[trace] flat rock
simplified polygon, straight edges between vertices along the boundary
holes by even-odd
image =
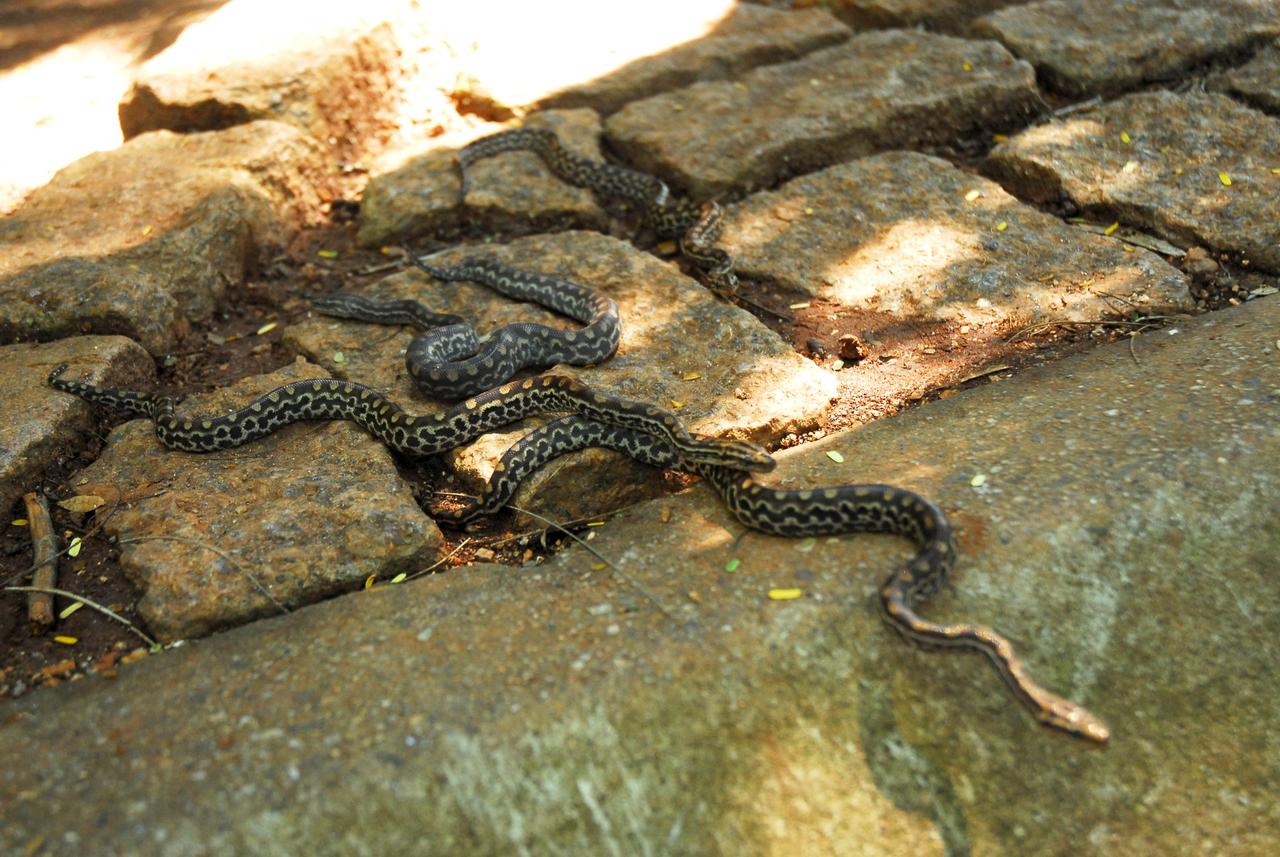
[[[1056,90],[1074,94],[1112,93],[1154,81],[1171,80],[1204,63],[1245,53],[1280,34],[1280,7],[1268,0],[1224,0],[1210,4],[1192,0],[1163,0],[1157,3],[1134,3],[1127,0],[1044,0],[1002,9],[974,23],[974,32],[999,40],[1018,56],[1033,63],[1043,83]]]
[[[149,420],[133,420],[114,430],[101,457],[72,480],[77,490],[121,501],[103,531],[119,540],[121,568],[144,592],[137,609],[154,636],[163,641],[196,637],[356,589],[371,576],[387,579],[400,572],[412,572],[430,563],[443,541],[436,526],[420,511],[385,447],[350,423],[292,426],[245,447],[204,455],[169,451],[159,443]],[[300,362],[275,373],[242,380],[216,393],[191,397],[177,408],[180,419],[223,414],[249,403],[255,397],[291,380],[326,375],[319,368]]]
[[[7,703],[0,743],[0,792],[10,796],[0,846],[16,853],[36,841],[50,855],[102,852],[147,854],[412,853],[426,841],[439,853],[706,854],[1054,854],[1070,841],[1094,856],[1203,853],[1264,857],[1280,848],[1280,754],[1273,736],[1280,611],[1273,596],[1280,416],[1279,301],[1265,298],[1138,339],[1139,364],[1121,344],[946,399],[783,455],[777,483],[796,486],[865,478],[897,482],[939,500],[961,532],[954,581],[925,608],[931,618],[990,623],[1012,637],[1033,676],[1105,717],[1115,736],[1103,752],[1039,731],[979,656],[913,650],[881,625],[872,602],[876,586],[909,552],[899,540],[864,535],[793,541],[744,532],[707,488],[640,507],[598,530],[594,544],[614,568],[594,571],[595,556],[573,549],[542,568],[457,571],[324,603],[144,660],[113,679],[89,678]],[[770,601],[771,587],[801,588],[799,600]],[[36,746],[52,777],[21,763]]]
[[[232,0],[201,21],[185,28],[172,45],[144,62],[119,107],[120,124],[126,139],[152,130],[167,129],[183,132],[213,130],[256,120],[276,120],[297,126],[319,142],[335,147],[351,158],[377,142],[394,119],[393,109],[405,74],[399,59],[402,48],[391,25],[378,19],[377,11],[397,4],[377,1],[358,5],[322,0],[300,17],[295,10],[284,10],[286,21],[272,22],[270,8],[254,0]]]
[[[538,107],[589,107],[604,115],[613,113],[629,102],[701,81],[731,79],[756,66],[793,60],[813,51],[844,41],[850,36],[850,30],[822,9],[787,11],[747,4],[734,7],[703,36],[653,55],[636,59],[611,72],[584,83],[570,85],[562,90],[539,101]]]
[[[1211,82],[1211,86],[1272,114],[1280,113],[1280,41],[1264,48],[1249,62],[1224,74],[1218,79]]]
[[[429,233],[457,234],[462,220],[480,228],[513,232],[539,232],[573,225],[603,229],[609,220],[590,190],[569,185],[555,177],[536,154],[521,151],[505,153],[476,162],[470,170],[472,182],[465,200],[461,199],[461,177],[457,160],[458,145],[435,149],[386,174],[374,177],[366,188],[362,203],[357,241],[365,247],[407,241]],[[526,125],[555,131],[568,150],[595,160],[603,160],[599,144],[601,129],[599,116],[590,109],[545,111],[531,116]]]
[[[1017,3],[1022,0],[829,0],[824,5],[837,17],[856,29],[880,29],[894,27],[906,28],[920,26],[947,32],[964,33],[973,19],[990,11]]]
[[[750,47],[730,31],[740,4],[733,0],[652,0],[643,4],[592,4],[574,0],[548,0],[535,4],[513,4],[504,0],[480,0],[456,6],[441,4],[429,8],[427,35],[439,40],[441,52],[451,55],[456,63],[455,94],[467,108],[501,120],[565,93],[582,90],[607,93],[610,100],[634,85],[666,85],[661,72],[700,75],[714,65],[696,46],[701,42],[717,39],[725,62],[738,62],[737,55],[776,50]],[[788,27],[780,17],[757,15],[755,21],[770,20],[781,42],[794,38],[787,30],[807,30],[817,16]],[[818,33],[833,26],[828,20],[817,27]]]
[[[838,165],[793,180],[773,191],[755,194],[729,210],[721,242],[734,256],[739,274],[772,282],[845,307],[881,311],[899,323],[905,318],[944,319],[970,323],[1023,324],[1048,320],[1094,320],[1115,312],[1118,299],[1126,310],[1136,306],[1149,313],[1188,310],[1193,306],[1185,275],[1147,251],[1126,252],[1121,242],[1078,230],[1015,199],[991,181],[961,171],[944,160],[912,152],[890,152]]]
[[[275,122],[256,122],[223,131],[187,135],[159,132],[143,135],[112,151],[93,154],[60,171],[49,184],[33,192],[13,215],[0,219],[0,340],[47,339],[86,332],[128,335],[154,354],[164,353],[192,320],[208,317],[230,287],[238,285],[264,248],[285,242],[294,229],[315,219],[326,189],[326,165],[319,147],[293,127]]]
[[[80,447],[79,440],[92,431],[96,423],[91,407],[83,401],[52,390],[46,383],[47,375],[62,362],[74,365],[90,383],[109,386],[147,388],[155,383],[154,365],[144,349],[125,337],[111,336],[73,337],[46,344],[17,344],[0,347],[0,397],[10,414],[0,425],[0,515],[7,514],[20,495],[39,486],[43,476]]]
[[[1125,96],[1095,111],[1032,128],[993,148],[983,169],[1016,195],[1040,202],[1065,198],[1095,217],[1137,226],[1183,246],[1201,245],[1248,260],[1250,267],[1280,272],[1280,209],[1277,204],[1280,179],[1272,171],[1280,161],[1280,122],[1221,95],[1150,92]]]
[[[759,68],[732,82],[702,83],[631,104],[608,119],[605,130],[610,143],[636,168],[655,173],[696,197],[767,185],[790,176],[881,149],[955,140],[980,130],[1021,125],[1039,104],[1032,68],[994,43],[970,41],[922,32],[896,30],[866,33],[793,62]]]
[[[554,372],[572,375],[611,395],[652,402],[676,412],[690,430],[707,435],[733,436],[766,443],[819,424],[836,390],[832,375],[801,357],[748,313],[718,299],[674,268],[615,239],[589,232],[569,232],[548,236],[533,236],[502,245],[461,248],[455,258],[477,252],[519,268],[564,277],[603,292],[618,303],[624,334],[616,356],[591,368],[556,366]],[[412,385],[403,359],[414,331],[316,316],[285,331],[285,343],[336,375],[384,390],[411,413],[442,411],[447,405],[430,400]],[[516,500],[517,505],[560,520],[605,512],[663,490],[660,476],[617,454],[591,450],[562,458],[529,481]],[[530,321],[574,330],[577,323],[537,306],[507,299],[482,286],[468,283],[438,284],[416,270],[386,278],[367,293],[378,298],[416,298],[433,310],[462,315],[484,333],[502,325]],[[486,481],[501,454],[524,430],[489,440],[478,454],[461,450],[449,457],[469,491]],[[437,264],[448,264],[454,256],[443,256]]]

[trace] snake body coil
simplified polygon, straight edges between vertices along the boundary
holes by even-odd
[[[713,246],[720,234],[722,212],[715,202],[697,203],[687,200],[673,200],[668,186],[657,177],[625,167],[584,158],[566,149],[553,131],[534,128],[516,128],[484,137],[464,147],[458,154],[464,199],[471,187],[470,166],[479,160],[510,151],[528,151],[538,155],[551,172],[567,183],[592,190],[600,195],[625,199],[641,207],[643,222],[662,237],[677,238],[682,254],[697,266],[707,284],[720,293],[733,294],[738,287],[732,259],[725,250]]]
[[[620,339],[620,321],[616,303],[604,295],[567,280],[518,270],[487,259],[471,258],[451,267],[436,266],[414,257],[415,264],[442,281],[478,281],[508,296],[537,303],[586,323],[579,331],[561,331],[536,323],[509,324],[481,338],[460,316],[432,312],[414,300],[376,301],[360,295],[340,293],[314,300],[313,307],[322,314],[376,323],[413,325],[423,331],[412,340],[406,354],[406,364],[415,383],[431,396],[454,401],[496,387],[526,367],[558,364],[589,365],[603,361],[615,353]]]

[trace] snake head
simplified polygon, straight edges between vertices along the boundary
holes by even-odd
[[[1086,709],[1072,702],[1042,691],[1042,696],[1039,700],[1041,707],[1036,717],[1045,726],[1100,746],[1105,746],[1110,740],[1110,730],[1101,720]]]
[[[704,437],[697,440],[701,451],[685,452],[686,458],[700,463],[757,472],[772,471],[776,466],[776,461],[763,447],[750,442],[729,438]]]

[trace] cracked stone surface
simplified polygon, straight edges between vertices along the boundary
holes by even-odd
[[[385,447],[352,424],[340,422],[290,426],[254,444],[223,452],[201,455],[171,451],[160,445],[149,420],[133,420],[114,430],[101,457],[71,480],[76,490],[120,503],[103,528],[121,544],[120,566],[143,591],[137,611],[161,641],[191,638],[312,603],[358,587],[372,574],[383,579],[430,564],[442,542],[438,528],[420,511]],[[219,415],[246,405],[255,397],[291,380],[326,376],[320,368],[300,362],[272,374],[245,379],[215,393],[192,397],[178,407],[178,418]]]
[[[146,351],[128,338],[113,336],[71,337],[47,344],[15,344],[0,347],[0,397],[10,414],[0,425],[0,515],[8,513],[20,495],[37,487],[43,474],[47,473],[77,445],[79,438],[92,432],[96,423],[91,406],[76,397],[50,390],[45,379],[61,363],[75,364],[89,383],[127,388],[151,388],[155,378],[154,366]]]
[[[1280,177],[1271,171],[1280,163],[1280,121],[1218,94],[1183,94],[1152,92],[1125,96],[1094,111],[1032,128],[994,147],[983,168],[1013,193],[1035,201],[1068,199],[1088,214],[1143,228],[1183,246],[1198,244],[1248,260],[1248,265],[1267,271],[1280,271],[1280,194]]]
[[[148,131],[167,129],[185,132],[217,129],[255,120],[277,120],[293,125],[351,158],[385,137],[385,127],[394,120],[392,109],[405,75],[400,59],[402,49],[391,24],[380,20],[376,13],[390,11],[395,4],[377,1],[356,6],[327,1],[312,6],[305,18],[311,29],[300,32],[296,22],[281,28],[264,19],[264,5],[250,0],[233,0],[205,19],[183,30],[177,41],[142,65],[119,107],[120,123],[126,139]],[[228,45],[236,46],[229,62]]]
[[[757,66],[793,60],[813,51],[846,40],[850,30],[822,9],[786,11],[753,5],[740,5],[735,7],[703,37],[651,56],[638,59],[587,83],[574,85],[541,100],[537,107],[589,107],[604,115],[615,112],[629,102],[701,81],[729,79]]]
[[[455,257],[477,252],[519,268],[561,276],[603,292],[619,304],[623,333],[618,353],[601,365],[587,368],[560,366],[552,367],[614,396],[649,401],[676,412],[690,430],[703,434],[739,437],[766,443],[819,424],[836,390],[832,375],[797,354],[750,314],[718,299],[673,267],[618,240],[588,231],[524,238],[508,244],[459,249]],[[414,334],[411,330],[315,316],[285,332],[288,345],[336,375],[384,390],[412,413],[425,413],[446,408],[411,385],[403,355]],[[571,517],[601,513],[661,491],[660,477],[622,456],[599,450],[564,457],[532,479],[516,499],[517,505],[554,516]],[[378,298],[415,298],[436,311],[456,313],[472,321],[481,333],[505,324],[533,321],[572,330],[577,323],[535,305],[509,300],[476,283],[438,284],[416,270],[387,278],[367,293]],[[479,455],[460,452],[450,457],[470,490],[486,480],[501,451],[517,438],[505,432]],[[454,256],[442,256],[438,264],[448,264]]]
[[[835,16],[857,29],[924,26],[948,32],[963,33],[973,19],[990,11],[1020,2],[1020,0],[832,0],[825,4]]]
[[[1163,0],[1136,4],[1127,0],[1044,0],[999,10],[974,24],[974,32],[1000,41],[1020,57],[1033,63],[1043,82],[1055,89],[1074,94],[1109,93],[1150,82],[1168,80],[1210,60],[1243,54],[1280,34],[1280,7],[1269,0],[1221,0],[1210,5],[1196,0]]]
[[[767,185],[792,175],[883,149],[956,140],[979,128],[1011,127],[1024,121],[1040,104],[1031,67],[992,42],[977,42],[921,32],[896,30],[866,33],[793,62],[759,68],[732,82],[701,83],[628,105],[606,121],[606,138],[633,166],[659,175],[697,198]]]
[[[944,160],[910,152],[891,152],[842,164],[792,180],[774,191],[758,193],[729,209],[721,242],[734,255],[740,275],[764,279],[846,307],[867,308],[896,318],[944,318],[970,323],[1027,323],[1050,319],[1093,320],[1136,305],[1145,312],[1188,311],[1193,305],[1184,275],[1148,251],[1127,252],[1120,242],[1078,230],[1017,200],[991,181],[963,172]]]
[[[908,552],[898,540],[864,535],[795,541],[746,533],[705,487],[639,507],[601,528],[594,543],[615,568],[594,571],[595,556],[573,549],[542,568],[467,570],[341,598],[144,660],[113,680],[89,679],[7,703],[0,753],[12,759],[38,745],[54,778],[17,764],[0,767],[0,792],[11,796],[0,845],[15,852],[39,837],[47,854],[82,854],[85,840],[114,853],[280,854],[338,849],[409,853],[426,838],[443,853],[723,853],[1044,854],[1081,841],[1097,856],[1198,852],[1267,857],[1280,847],[1273,694],[1280,662],[1273,566],[1280,544],[1271,511],[1280,500],[1280,364],[1274,344],[1280,301],[1265,298],[1138,339],[1139,362],[1120,344],[945,399],[784,455],[775,482],[792,486],[852,479],[895,481],[939,500],[959,529],[959,567],[926,612],[939,619],[988,622],[1011,636],[1037,679],[1095,709],[1115,732],[1109,748],[1095,752],[1039,731],[978,656],[915,651],[881,625],[871,601],[877,585]],[[801,588],[796,601],[768,600],[771,587]],[[1052,824],[1026,824],[1049,806]],[[118,783],[131,783],[123,808]]]
[[[284,243],[297,227],[313,221],[328,187],[327,166],[318,146],[293,127],[275,122],[256,122],[221,131],[179,136],[166,131],[142,135],[114,150],[91,155],[60,171],[49,184],[33,192],[16,212],[0,220],[0,340],[47,339],[85,332],[127,335],[141,342],[153,355],[166,351],[192,320],[208,317],[230,288],[239,285],[263,248]]]
[[[1280,41],[1263,48],[1249,63],[1225,73],[1219,80],[1211,81],[1211,85],[1262,110],[1273,114],[1280,113]]]
[[[472,183],[465,200],[461,200],[461,178],[457,161],[458,146],[433,150],[389,173],[372,178],[364,194],[357,241],[365,247],[410,240],[426,234],[457,233],[460,220],[482,228],[532,233],[572,225],[603,229],[609,221],[590,190],[569,185],[553,175],[537,155],[529,152],[507,152],[475,163],[471,169]],[[601,160],[599,115],[588,109],[546,111],[530,117],[527,126],[555,131],[567,149],[585,157]]]

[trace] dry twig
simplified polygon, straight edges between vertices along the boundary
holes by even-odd
[[[54,624],[53,595],[46,590],[56,587],[57,575],[58,539],[53,527],[47,499],[40,492],[27,492],[23,498],[26,510],[33,548],[32,592],[28,593],[28,616],[32,622],[46,627]]]

